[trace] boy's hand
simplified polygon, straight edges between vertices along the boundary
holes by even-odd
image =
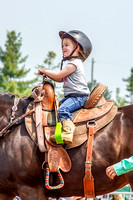
[[[110,166],[106,168],[106,172],[107,176],[111,179],[115,179],[113,178],[117,175],[114,169],[113,165]]]
[[[45,78],[46,75],[45,70],[47,69],[43,68],[41,68],[38,70],[38,74],[44,76]]]

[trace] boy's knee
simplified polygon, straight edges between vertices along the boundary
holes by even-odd
[[[61,113],[65,113],[68,112],[68,108],[63,106],[60,106],[57,112],[59,113],[57,114]]]

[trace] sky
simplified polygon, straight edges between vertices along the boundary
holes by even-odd
[[[56,65],[61,61],[62,57],[61,46],[61,42],[58,33],[60,31],[80,30],[88,36],[92,43],[93,49],[91,54],[84,64],[85,68],[86,81],[89,82],[91,79],[91,74],[92,58],[94,58],[94,79],[100,83],[108,86],[109,91],[112,91],[112,97],[115,98],[116,88],[120,87],[120,96],[127,94],[126,87],[126,83],[121,79],[130,77],[130,71],[133,66],[133,0],[66,0],[4,0],[0,0],[0,45],[4,50],[4,43],[5,45],[7,31],[15,30],[17,33],[21,33],[22,43],[21,51],[23,56],[28,55],[28,58],[26,63],[26,67],[31,69],[27,79],[34,78],[34,73],[38,69],[34,68],[39,64],[42,64],[47,55],[48,51],[54,51],[57,56],[55,62]]]

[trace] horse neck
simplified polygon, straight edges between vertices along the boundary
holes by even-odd
[[[53,87],[49,84],[46,84],[43,86],[44,94],[42,102],[42,106],[44,109],[48,109],[53,110],[54,108],[54,102],[55,96]]]

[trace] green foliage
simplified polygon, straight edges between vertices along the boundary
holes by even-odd
[[[32,85],[36,80],[35,79],[30,81],[21,81],[19,80],[23,78],[29,73],[30,69],[25,70],[25,63],[27,59],[28,56],[26,56],[22,57],[22,54],[20,50],[22,45],[22,39],[20,33],[16,34],[15,30],[10,32],[7,32],[7,39],[5,43],[5,50],[2,49],[2,47],[0,47],[0,60],[2,65],[0,68],[0,90],[6,92],[16,93],[21,96],[29,95],[31,93],[31,89]]]
[[[125,98],[121,97],[120,96],[120,88],[116,88],[116,99],[115,103],[117,107],[121,107],[125,106],[127,102]]]
[[[54,65],[53,63],[56,57],[56,53],[52,52],[54,51],[49,51],[45,60],[44,59],[44,64],[46,64],[49,69],[51,70],[55,69],[59,67],[59,64],[55,66]],[[44,67],[45,67],[46,66],[44,66]]]
[[[130,72],[130,76],[127,78],[122,80],[124,81],[128,84],[126,84],[126,89],[128,93],[126,96],[129,100],[127,102],[128,104],[132,104],[133,102],[133,68],[131,68]]]
[[[107,100],[111,99],[112,90],[111,92],[108,88],[104,93],[105,94],[103,94],[105,99]]]

